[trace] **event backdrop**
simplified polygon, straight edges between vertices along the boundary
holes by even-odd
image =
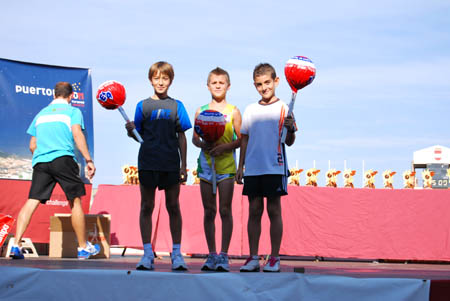
[[[85,68],[78,68],[46,65],[9,60],[0,58],[0,104],[1,108],[0,113],[0,178],[17,179],[31,179],[32,170],[31,163],[31,154],[29,150],[29,143],[30,137],[26,132],[35,115],[53,100],[53,88],[58,81],[66,81],[72,84],[75,93],[71,105],[77,107],[82,111],[85,125],[85,134],[91,155],[93,157],[94,144],[93,129],[92,86],[90,70]],[[84,161],[78,150],[76,154],[82,172],[82,176],[85,183],[90,183],[84,175]]]

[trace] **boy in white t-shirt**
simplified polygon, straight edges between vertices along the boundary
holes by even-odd
[[[280,200],[282,195],[287,195],[287,182],[289,173],[285,149],[285,145],[291,146],[295,140],[295,131],[297,130],[293,116],[288,116],[288,107],[285,103],[275,96],[275,90],[279,83],[275,70],[270,64],[263,63],[256,66],[253,73],[254,84],[261,98],[257,103],[250,104],[244,112],[241,130],[241,145],[239,165],[236,176],[237,183],[242,183],[242,178],[244,178],[243,194],[248,196],[249,202],[248,235],[249,239],[250,255],[245,264],[240,268],[240,272],[256,272],[260,270],[258,251],[261,228],[261,219],[264,208],[264,198],[267,198],[267,210],[270,221],[271,255],[267,263],[264,267],[264,272],[280,272],[280,266],[279,253],[283,229]],[[281,143],[283,127],[288,128],[285,143]]]

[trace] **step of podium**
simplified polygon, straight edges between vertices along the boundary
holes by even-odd
[[[35,247],[30,238],[22,238],[21,242],[22,248],[24,255],[24,257],[39,257]],[[10,256],[11,248],[14,244],[16,239],[12,236],[9,240],[7,248],[7,252],[5,256],[6,257],[8,258]]]

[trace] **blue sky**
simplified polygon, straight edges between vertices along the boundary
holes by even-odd
[[[134,116],[135,103],[153,93],[147,78],[148,67],[155,61],[166,60],[175,67],[175,79],[168,94],[183,101],[192,121],[196,108],[210,100],[206,84],[207,73],[218,65],[230,73],[232,83],[227,99],[243,112],[246,106],[259,98],[252,84],[252,70],[259,62],[270,62],[282,80],[276,94],[288,103],[291,93],[283,74],[284,63],[294,55],[308,56],[315,63],[317,70],[315,82],[299,92],[294,112],[300,131],[295,144],[288,151],[289,165],[306,169],[312,167],[314,162],[322,171],[319,175],[319,186],[325,185],[325,172],[330,166],[342,171],[346,160],[347,167],[357,170],[355,185],[360,188],[362,164],[381,173],[386,169],[397,171],[394,186],[400,188],[402,184],[400,173],[411,167],[413,152],[432,145],[450,146],[449,114],[450,106],[450,1],[318,1],[314,3],[298,1],[158,1],[56,1],[5,1],[0,4],[0,57],[9,59],[63,66],[86,67],[91,69],[94,91],[104,81],[113,79],[122,82],[127,90],[127,100],[124,107],[129,116]],[[106,111],[94,102],[95,161],[98,169],[94,184],[121,184],[121,165],[136,164],[138,144],[127,138],[119,111]],[[188,142],[188,167],[194,169],[199,150]],[[381,175],[376,175],[376,187],[382,187]],[[191,130],[186,133],[189,141],[193,135]],[[343,185],[340,176],[338,185]]]

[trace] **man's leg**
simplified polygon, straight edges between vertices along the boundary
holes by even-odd
[[[261,220],[264,208],[263,197],[249,197],[249,215],[247,228],[248,232],[249,243],[250,253],[251,256],[257,256],[258,254],[260,234],[261,234]]]
[[[267,209],[270,221],[270,227],[271,249],[271,256],[278,257],[282,238],[283,228],[283,224],[282,220],[280,196],[273,197],[267,197]]]
[[[76,235],[78,242],[79,247],[84,249],[85,247],[86,249],[86,233],[85,216],[82,208],[81,201],[80,197],[77,197],[70,201],[69,202],[71,207],[72,213],[71,220],[72,226]]]
[[[28,199],[24,205],[21,209],[18,216],[17,223],[15,238],[15,244],[19,246],[21,246],[21,241],[24,233],[28,226],[32,216],[35,211],[40,203],[40,201],[35,199]]]
[[[218,184],[219,196],[219,210],[221,218],[222,224],[222,231],[221,252],[227,253],[232,235],[233,227],[232,205],[232,201],[234,189],[234,178],[230,178],[222,181]]]
[[[212,194],[212,184],[201,180],[200,183],[200,189],[204,211],[204,216],[203,223],[205,235],[209,252],[210,253],[216,253],[215,232],[215,219],[217,210],[216,201],[216,195]],[[219,188],[220,191],[220,185]]]

